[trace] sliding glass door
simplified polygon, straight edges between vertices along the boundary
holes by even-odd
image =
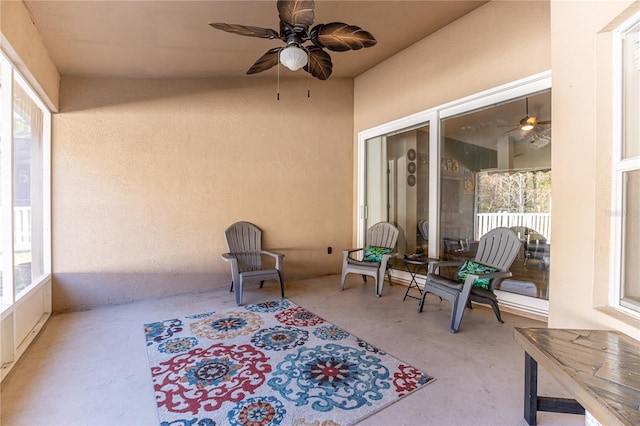
[[[359,174],[358,199],[360,214],[358,225],[358,241],[363,244],[366,228],[380,221],[389,221],[399,227],[398,255],[393,265],[393,275],[399,279],[409,278],[400,259],[406,254],[422,253],[433,257],[461,260],[474,257],[477,242],[482,235],[496,227],[510,227],[522,241],[521,251],[512,267],[513,277],[498,288],[500,302],[543,315],[548,311],[548,272],[551,262],[551,235],[550,231],[551,203],[551,78],[548,72],[460,100],[363,132],[359,136]]]
[[[428,122],[417,127],[379,136],[366,140],[366,192],[363,222],[365,229],[380,221],[388,221],[397,226],[401,231],[398,241],[398,252],[400,256],[409,253],[428,253],[429,195],[429,150],[430,128]]]
[[[522,243],[521,251],[510,269],[514,277],[502,282],[497,288],[507,292],[537,298],[548,299],[548,271],[550,263],[551,236],[550,231],[551,205],[551,90],[546,90],[441,120],[441,178],[440,253],[442,258],[449,260],[463,260],[475,257],[478,239],[495,227],[506,227],[516,232]]]

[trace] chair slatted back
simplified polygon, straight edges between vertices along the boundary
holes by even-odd
[[[372,246],[395,248],[399,234],[399,230],[393,225],[387,222],[380,222],[368,228],[366,238],[366,244]]]
[[[429,223],[428,220],[423,219],[419,221],[418,226],[419,231],[424,241],[428,241],[428,235],[429,231],[428,227]]]
[[[240,272],[254,271],[262,269],[260,250],[261,252],[261,230],[253,224],[244,221],[234,223],[225,230],[225,236],[229,252],[235,255],[238,261],[238,267]]]
[[[521,246],[521,242],[516,233],[511,229],[504,227],[500,227],[492,230],[481,237],[475,259],[475,261],[495,268],[501,271],[505,271],[509,270],[519,251]]]

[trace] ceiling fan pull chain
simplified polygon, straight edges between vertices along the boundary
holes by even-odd
[[[280,90],[279,92],[280,86],[280,63],[278,60],[277,71],[277,101],[281,100],[280,99]]]
[[[311,74],[307,73],[307,82],[308,84],[307,97],[310,98],[310,75]]]

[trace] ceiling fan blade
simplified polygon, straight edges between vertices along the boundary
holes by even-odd
[[[551,124],[551,121],[549,120],[545,121],[538,121],[538,124],[543,125]]]
[[[376,44],[377,42],[373,35],[359,27],[339,22],[334,22],[326,24],[320,24],[314,27],[310,34],[311,41],[316,45],[320,47],[325,47],[330,50],[337,51],[358,50],[358,49],[370,47]]]
[[[313,46],[306,47],[309,54],[308,64],[303,69],[315,77],[321,80],[327,80],[330,76],[332,72],[332,66],[333,66],[330,55],[319,47]]]
[[[279,52],[283,48],[279,47],[277,48],[273,48],[269,50],[256,61],[253,65],[247,72],[247,74],[254,74],[265,71],[275,66],[279,63]]]
[[[279,34],[275,30],[258,27],[248,26],[236,24],[216,23],[209,23],[213,28],[232,33],[240,35],[254,37],[270,39],[275,39],[279,38]]]
[[[280,20],[293,28],[304,28],[305,33],[312,24],[313,24],[315,17],[314,9],[315,5],[313,0],[277,0],[277,7]]]

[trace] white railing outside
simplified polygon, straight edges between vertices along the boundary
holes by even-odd
[[[20,251],[31,250],[31,207],[14,207],[14,250],[18,252]]]
[[[550,238],[551,234],[550,219],[551,213],[482,213],[476,215],[477,226],[476,227],[476,240],[492,229],[499,227],[524,227],[532,229],[543,236],[550,245],[551,241]],[[525,238],[522,234],[519,238]]]
[[[14,207],[14,251],[19,252],[30,251],[32,247],[31,234],[31,207]],[[3,236],[0,232],[0,238]]]

